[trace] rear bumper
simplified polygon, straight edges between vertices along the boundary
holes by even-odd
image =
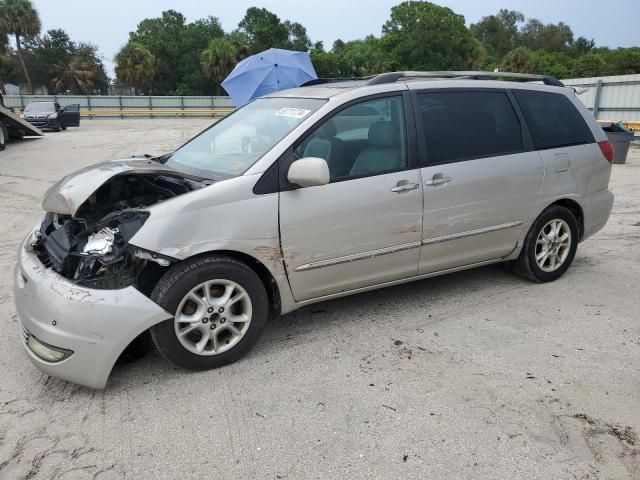
[[[614,200],[614,194],[607,188],[584,197],[584,229],[583,240],[594,234],[604,227],[608,220],[611,212]]]
[[[27,354],[33,364],[44,373],[82,385],[100,389],[104,388],[113,365],[121,353],[133,339],[151,326],[173,316],[132,287],[116,290],[98,290],[79,287],[41,264],[29,245],[30,233],[20,247],[14,280],[15,302],[21,326],[20,338]],[[72,355],[58,363],[50,363],[39,358],[27,345],[28,335],[33,335],[39,340],[53,346],[73,351]]]

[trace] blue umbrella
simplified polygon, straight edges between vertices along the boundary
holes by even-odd
[[[242,106],[256,98],[269,93],[300,86],[304,82],[318,78],[312,64],[308,53],[272,48],[242,60],[222,83],[223,88],[227,91],[234,103],[238,107]]]

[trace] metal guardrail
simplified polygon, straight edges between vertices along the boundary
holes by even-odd
[[[40,101],[46,101],[57,102],[62,106],[79,103],[81,116],[87,118],[176,117],[211,117],[224,116],[235,109],[230,97],[212,96],[128,96],[122,95],[112,96],[50,95],[4,95],[4,101],[6,106],[18,112],[31,102]]]
[[[143,109],[113,110],[107,109],[89,110],[81,109],[80,113],[81,117],[91,118],[102,117],[168,117],[187,117],[191,116],[208,117],[224,116],[234,111],[232,108],[219,108],[217,109]]]

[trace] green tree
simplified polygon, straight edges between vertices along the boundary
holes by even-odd
[[[527,23],[522,27],[520,35],[520,44],[532,50],[561,51],[568,49],[573,42],[573,33],[570,27],[562,22],[555,24],[544,24],[540,21],[536,19],[529,19]]]
[[[287,29],[289,37],[288,40],[289,44],[287,48],[292,50],[301,51],[305,52],[309,50],[311,46],[311,42],[307,34],[306,28],[299,23],[287,20],[283,23]]]
[[[286,25],[282,22],[278,16],[265,8],[252,7],[247,10],[245,15],[238,25],[239,30],[247,35],[250,52],[253,54],[272,48],[287,48],[290,46],[289,41],[289,31]]]
[[[324,48],[323,42],[320,41],[315,43],[310,51],[310,55],[312,63],[317,74],[321,78],[327,78],[338,77],[342,75],[340,65],[339,55],[333,51],[327,52]]]
[[[568,51],[573,57],[578,57],[587,53],[591,53],[595,46],[595,43],[593,39],[589,40],[586,38],[581,36],[574,40],[572,44],[569,46]]]
[[[201,52],[206,49],[212,40],[223,37],[224,32],[217,18],[210,16],[204,19],[200,19],[186,25],[183,33],[181,37],[180,47],[181,53],[178,63],[177,82],[175,90],[176,94],[188,95],[211,94],[215,87],[213,83],[203,72],[201,68]]]
[[[604,49],[597,49],[593,52],[602,56],[607,65],[606,74],[613,75],[635,74],[640,73],[640,47],[633,47],[631,48],[619,48],[614,50]]]
[[[590,52],[579,57],[575,62],[573,66],[572,76],[579,77],[594,77],[606,74],[607,66],[606,62],[599,54]]]
[[[52,78],[57,76],[56,65],[68,65],[74,54],[76,46],[65,31],[60,29],[53,29],[40,36],[33,37],[24,41],[23,46],[23,56],[32,80],[35,85],[49,85]]]
[[[533,73],[548,75],[558,78],[568,78],[571,76],[574,60],[567,52],[550,52],[542,50],[539,50],[534,53],[535,68]]]
[[[146,90],[151,87],[156,71],[156,60],[153,54],[143,46],[135,42],[131,41],[119,51],[115,58],[116,67],[115,68],[117,79],[120,82],[134,87],[136,93],[141,90]]]
[[[13,35],[15,39],[17,54],[21,64],[27,84],[31,90],[32,84],[28,70],[24,61],[22,51],[22,39],[38,36],[41,28],[41,23],[38,14],[30,0],[0,0],[0,32],[7,34]]]
[[[392,58],[384,51],[382,40],[371,35],[362,40],[357,40],[346,42],[338,55],[338,60],[339,72],[341,76],[352,77],[361,77],[381,73],[386,71],[392,69]]]
[[[536,71],[537,67],[535,54],[529,49],[525,47],[517,47],[517,48],[508,53],[503,60],[502,66],[502,70],[506,72],[521,73],[533,73]]]
[[[161,17],[146,19],[139,23],[136,31],[130,34],[130,40],[142,45],[153,54],[156,59],[156,73],[153,83],[154,94],[184,94],[188,95],[208,93],[213,87],[212,82],[205,76],[200,67],[201,53],[213,39],[222,36],[224,33],[218,19],[212,16],[187,24],[185,17],[180,13],[174,10],[162,11]]]
[[[56,65],[59,74],[51,81],[55,92],[60,92],[69,91],[72,93],[78,93],[87,94],[91,93],[94,87],[94,80],[96,75],[95,66],[85,58],[76,55],[68,64]]]
[[[13,64],[9,45],[8,40],[6,33],[0,32],[0,93],[5,94],[4,85],[6,79],[11,77],[13,73],[14,68]]]
[[[254,54],[272,48],[278,48],[302,51],[308,51],[311,46],[311,42],[309,38],[305,27],[299,23],[288,20],[283,21],[275,14],[265,8],[252,7],[246,10],[245,15],[238,25],[238,30],[245,35],[248,40],[250,54]]]
[[[94,74],[92,81],[94,91],[105,92],[108,90],[110,80],[106,72],[104,63],[102,58],[99,54],[97,46],[90,43],[83,42],[79,42],[74,49],[74,57],[77,62],[87,64]]]
[[[332,52],[335,53],[340,53],[340,51],[344,48],[345,44],[344,40],[338,39],[336,40],[335,40],[332,46]]]
[[[180,13],[174,10],[162,11],[161,17],[145,19],[139,23],[135,32],[130,33],[130,41],[143,47],[153,55],[155,64],[155,77],[152,82],[154,92],[158,94],[174,94],[179,78],[179,64],[181,55],[185,53],[182,48],[182,39],[185,29],[185,17]]]
[[[208,46],[201,54],[201,67],[206,77],[213,81],[217,84],[218,93],[221,93],[220,89],[220,85],[223,81],[233,69],[237,63],[246,57],[248,53],[247,39],[244,35],[238,32],[213,39]]]
[[[406,1],[391,8],[391,18],[384,24],[382,40],[392,67],[398,69],[441,70],[459,70],[469,68],[475,61],[480,53],[479,45],[465,25],[464,17],[454,13],[451,9],[422,1]]]
[[[501,58],[518,45],[518,24],[524,21],[524,17],[522,13],[505,9],[501,9],[498,14],[483,17],[478,23],[470,25],[470,31],[474,36],[485,48],[488,55],[494,58]]]

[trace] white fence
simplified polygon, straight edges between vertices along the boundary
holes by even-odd
[[[6,107],[20,110],[31,102],[40,101],[50,101],[57,102],[62,106],[79,103],[82,117],[114,117],[118,118],[133,117],[218,116],[225,115],[234,109],[233,103],[229,97],[217,96],[98,96],[64,95],[4,95],[4,102]]]
[[[579,97],[593,113],[596,118],[604,120],[640,121],[640,74],[633,75],[611,76],[561,80],[565,85],[586,87],[588,90]]]

